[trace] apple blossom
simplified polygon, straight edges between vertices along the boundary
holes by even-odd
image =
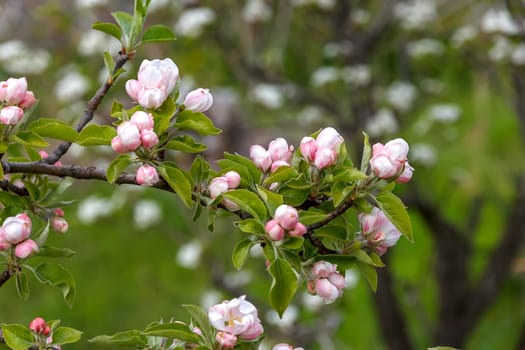
[[[291,165],[287,162],[283,160],[277,160],[272,163],[270,172],[272,173],[276,171],[279,167],[285,166],[289,166]]]
[[[140,132],[137,126],[128,121],[125,121],[119,125],[117,129],[117,134],[120,140],[121,149],[125,152],[129,151],[133,151],[137,149],[141,145]],[[112,147],[117,147],[117,149],[113,149],[118,152],[118,145],[117,141],[112,141]]]
[[[345,280],[344,276],[338,273],[336,265],[326,261],[319,261],[311,268],[311,278],[308,282],[308,292],[312,294],[320,296],[323,300],[325,304],[333,303],[336,299],[342,295],[345,284]]]
[[[270,153],[263,147],[259,145],[252,145],[250,148],[250,156],[251,160],[255,163],[255,165],[263,171],[266,171],[271,167],[272,163],[272,159]]]
[[[235,171],[229,171],[222,176],[227,179],[228,187],[230,189],[234,189],[238,187],[240,185],[241,179],[240,175]]]
[[[2,235],[0,233],[0,251],[4,251],[9,249],[11,248],[11,244],[9,242],[5,241]]]
[[[405,183],[411,180],[413,174],[414,168],[411,166],[410,165],[408,161],[406,161],[404,167],[403,171],[400,176],[396,179],[396,182],[403,183]]]
[[[316,152],[318,147],[317,148],[317,143],[315,139],[311,137],[305,137],[301,140],[300,147],[301,153],[309,163],[314,161]]]
[[[152,148],[159,143],[159,140],[157,134],[152,130],[154,129],[143,129],[140,133],[140,139],[143,147],[147,149],[151,149]]]
[[[53,230],[59,233],[66,233],[69,227],[68,222],[62,217],[52,217],[50,220],[51,228],[52,226]]]
[[[7,106],[0,109],[0,123],[7,125],[14,125],[18,124],[23,117],[24,112],[23,111],[20,107],[16,106]]]
[[[156,168],[147,164],[142,166],[137,170],[136,178],[136,182],[140,185],[145,186],[151,186],[158,182],[159,178]]]
[[[315,285],[315,290],[317,295],[321,297],[326,304],[332,303],[342,294],[337,287],[333,284],[326,278],[321,278],[316,280]]]
[[[288,230],[293,229],[298,222],[299,216],[297,211],[294,207],[284,204],[279,206],[276,210],[274,215],[274,219],[283,229]]]
[[[295,348],[292,346],[288,344],[284,343],[278,343],[280,344],[276,344],[272,349],[273,350],[304,350],[304,348],[300,347]]]
[[[210,196],[213,200],[214,199],[224,192],[228,191],[229,187],[228,180],[226,177],[222,176],[221,177],[217,177],[212,179],[208,187],[208,188],[210,192]]]
[[[36,242],[30,239],[28,239],[16,245],[15,250],[15,254],[18,258],[23,259],[27,258],[29,256],[34,253],[39,251],[39,248]]]
[[[269,237],[273,240],[279,241],[283,239],[285,234],[285,230],[278,224],[276,220],[271,220],[266,223],[265,227],[265,231],[268,233]]]
[[[324,169],[336,164],[340,145],[341,145],[344,141],[341,135],[333,128],[328,127],[321,130],[316,139],[309,137],[305,137],[301,140],[300,147],[302,156],[310,163],[312,163],[319,169]]]
[[[10,78],[6,81],[0,83],[0,89],[2,92],[0,93],[1,99],[10,105],[17,105],[24,100],[27,90],[27,81],[25,77],[20,78]]]
[[[31,91],[27,91],[22,101],[18,104],[20,108],[26,109],[31,107],[36,103],[36,99],[33,92]]]
[[[335,164],[337,160],[337,154],[334,150],[326,148],[322,149],[318,149],[320,150],[316,153],[314,164],[318,169],[324,169],[331,166]]]
[[[46,323],[44,319],[40,317],[38,317],[34,319],[29,323],[29,329],[35,333],[37,334],[41,334],[47,337],[50,333],[50,328]]]
[[[212,106],[213,102],[213,97],[209,90],[209,89],[199,88],[189,92],[186,96],[184,102],[185,108],[194,112],[204,112],[208,110]]]
[[[407,161],[407,155],[409,150],[409,146],[407,142],[401,138],[397,138],[388,142],[384,145],[380,143],[374,144],[372,148],[372,157],[370,160],[370,165],[373,172],[380,178],[387,179],[399,174],[404,168]],[[413,170],[409,165],[407,168],[407,172],[402,178],[400,182],[406,182],[411,178],[408,178],[409,172]]]
[[[220,348],[229,349],[234,348],[237,342],[237,336],[227,332],[218,332],[216,335],[216,339],[217,343],[222,347]]]
[[[239,186],[241,179],[240,175],[234,171],[230,171],[221,176],[212,179],[209,184],[208,189],[210,192],[210,198],[215,199],[221,194],[229,190],[237,188]],[[227,199],[223,199],[222,204],[227,208],[233,211],[239,210],[239,206],[233,202]]]
[[[293,146],[288,146],[286,139],[282,138],[277,138],[269,143],[268,151],[270,155],[273,162],[279,161],[283,161],[289,163],[292,157],[294,148]]]
[[[25,240],[30,236],[32,227],[30,218],[24,213],[15,216],[6,218],[3,224],[0,228],[0,236],[3,241],[13,245],[21,242]]]
[[[288,231],[288,234],[291,236],[303,236],[307,231],[307,230],[306,226],[298,222],[292,229]]]
[[[212,306],[208,310],[208,317],[213,327],[219,331],[228,333],[246,339],[254,339],[262,334],[263,330],[259,320],[257,310],[253,304],[245,300],[247,296],[243,296],[222,302],[222,303]]]
[[[360,235],[366,239],[366,245],[374,249],[380,255],[384,254],[387,248],[395,245],[401,235],[398,229],[394,226],[380,209],[374,207],[369,214],[361,213],[357,216],[361,225],[361,231]]]
[[[154,119],[152,114],[151,113],[147,113],[143,111],[137,111],[131,116],[130,121],[130,123],[136,125],[140,132],[146,129],[152,129],[154,126]]]
[[[333,127],[328,127],[321,130],[316,139],[318,149],[330,149],[336,151],[343,141],[344,141],[342,137]]]

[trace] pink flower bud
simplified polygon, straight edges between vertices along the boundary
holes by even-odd
[[[152,129],[154,126],[154,119],[152,114],[151,113],[147,113],[143,111],[137,111],[132,115],[130,119],[130,123],[136,125],[140,132],[146,129]]]
[[[161,60],[157,59],[151,60],[144,59],[140,66],[138,73],[138,80],[144,89],[151,89],[155,88],[164,90],[167,96],[172,92],[176,85],[178,79],[179,71],[177,65],[169,58]]]
[[[406,160],[409,149],[409,145],[405,140],[401,138],[397,138],[386,143],[384,147],[384,150],[392,162],[398,164],[403,164]]]
[[[11,244],[9,242],[5,241],[0,231],[0,251],[4,251],[9,249],[11,248]]]
[[[68,223],[63,217],[52,217],[50,220],[51,228],[52,226],[53,230],[59,233],[66,233],[68,229],[69,228]]]
[[[315,160],[315,157],[317,149],[317,144],[316,140],[311,137],[304,137],[301,141],[300,146],[301,153],[306,160],[311,163]]]
[[[36,103],[36,99],[33,92],[31,91],[27,91],[23,99],[19,104],[19,108],[20,107],[24,109],[30,108]]]
[[[298,222],[298,213],[295,208],[288,205],[280,205],[276,210],[274,215],[274,219],[280,226],[286,230],[292,230]]]
[[[159,177],[157,171],[153,166],[147,165],[142,165],[137,171],[136,177],[136,181],[139,185],[146,186],[151,186],[155,184],[159,181]]]
[[[123,153],[127,152],[127,151],[123,145],[121,140],[119,136],[115,136],[111,141],[111,145],[112,149],[116,151],[118,153]]]
[[[143,89],[139,91],[138,99],[137,101],[142,107],[150,109],[156,109],[160,107],[164,102],[168,96],[165,91],[157,88],[152,88],[150,89]]]
[[[139,80],[131,79],[126,82],[125,87],[126,91],[131,98],[135,101],[138,101],[139,92],[141,91],[142,87],[142,85],[137,81]]]
[[[345,287],[346,282],[344,276],[338,273],[333,273],[328,276],[328,280],[340,291],[342,291]]]
[[[340,295],[340,291],[326,278],[321,278],[316,280],[315,290],[317,294],[323,299],[325,304],[329,304],[334,302]]]
[[[275,172],[279,167],[281,167],[285,166],[289,167],[290,165],[289,163],[283,160],[276,160],[278,161],[274,161],[271,166],[271,173]]]
[[[208,187],[208,188],[210,192],[210,198],[214,199],[229,189],[228,178],[221,176],[222,177],[217,177],[212,179]]]
[[[408,161],[406,161],[404,167],[404,169],[400,176],[396,179],[396,182],[403,183],[405,183],[411,180],[413,174],[414,168],[411,166],[410,165]]]
[[[43,318],[39,317],[37,317],[30,322],[29,327],[30,330],[37,334],[41,334],[47,337],[50,333],[50,329]]]
[[[268,151],[273,162],[279,161],[283,161],[289,163],[292,157],[294,148],[293,146],[288,146],[287,141],[283,138],[278,138],[270,142],[268,149]]]
[[[255,322],[250,325],[245,331],[239,334],[239,338],[246,340],[253,340],[259,337],[264,331],[264,330],[260,322]]]
[[[314,164],[318,169],[324,169],[333,165],[337,162],[337,155],[336,151],[333,150],[328,148],[324,148],[322,149],[318,149],[318,150],[315,157]]]
[[[303,236],[307,231],[307,230],[306,226],[298,222],[294,227],[293,229],[288,232],[290,236]]]
[[[367,241],[367,245],[375,249],[380,246],[390,247],[395,245],[401,235],[400,231],[391,223],[383,212],[375,206],[369,214],[359,213],[358,218],[361,224],[361,234]]]
[[[331,127],[327,127],[322,130],[318,135],[316,139],[318,149],[323,149],[327,148],[337,152],[339,145],[344,141],[342,137],[335,129]]]
[[[234,189],[238,187],[240,185],[241,179],[240,175],[235,171],[229,171],[222,176],[227,179],[228,187],[230,189]]]
[[[41,150],[38,152],[42,160],[43,159],[44,159],[48,157],[48,153],[46,151],[42,150]]]
[[[145,129],[141,131],[140,135],[140,139],[142,144],[144,148],[149,149],[153,148],[153,147],[159,143],[159,140],[157,134],[152,130],[154,129]]]
[[[14,78],[10,78],[6,81],[7,85],[7,90],[6,88],[4,99],[6,103],[12,105],[16,105],[23,101],[26,95],[27,89],[27,82],[25,77],[23,77],[18,79]]]
[[[370,165],[372,170],[379,178],[386,179],[393,177],[397,173],[398,169],[396,165],[393,164],[387,156],[380,154],[372,157],[370,161]]]
[[[125,121],[119,125],[117,129],[117,134],[120,139],[121,145],[122,143],[122,148],[126,151],[133,151],[137,149],[141,144],[140,133],[138,127],[128,121]]]
[[[60,217],[64,217],[64,213],[63,209],[59,208],[55,208],[54,210],[53,208],[53,212],[56,216]]]
[[[0,123],[7,125],[14,125],[18,124],[23,117],[24,112],[23,111],[20,107],[16,106],[9,106],[2,108],[0,111]]]
[[[3,241],[13,245],[21,242],[25,240],[30,236],[31,232],[31,221],[26,213],[16,215],[15,217],[10,217],[6,218],[3,224],[0,228],[0,236]]]
[[[254,164],[263,171],[267,171],[270,167],[272,164],[272,159],[270,153],[260,145],[252,145],[250,148],[250,157]]]
[[[265,226],[265,229],[268,234],[268,235],[272,240],[279,241],[283,239],[285,234],[285,232],[283,228],[274,220],[269,220]]]
[[[316,263],[312,268],[311,272],[314,278],[326,278],[332,274],[337,273],[337,265],[331,263],[326,261],[321,260]]]
[[[194,112],[204,112],[208,110],[212,106],[213,102],[213,97],[209,90],[209,89],[198,88],[198,89],[192,91],[187,94],[184,101],[185,108]]]
[[[30,239],[27,239],[21,243],[17,244],[15,248],[15,254],[18,258],[23,259],[27,258],[29,256],[34,253],[39,251],[39,248],[36,242]]]
[[[237,342],[237,336],[227,332],[218,332],[216,335],[216,340],[221,347],[225,349],[227,349],[234,348]]]

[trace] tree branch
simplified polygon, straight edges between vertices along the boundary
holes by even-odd
[[[108,78],[104,84],[99,88],[91,100],[87,103],[86,108],[82,117],[79,121],[75,128],[78,133],[93,119],[94,113],[96,111],[104,97],[114,83],[113,77],[118,70],[132,57],[128,54],[119,53],[119,57],[116,61],[112,76]],[[49,156],[41,160],[40,163],[54,164],[68,151],[72,144],[71,142],[63,142]]]
[[[12,269],[8,267],[6,270],[4,270],[0,276],[0,287],[10,279],[15,273],[16,272]]]

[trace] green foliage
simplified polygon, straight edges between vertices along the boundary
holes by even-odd
[[[268,269],[269,272],[272,277],[272,284],[269,291],[269,295],[270,303],[280,316],[281,318],[296,292],[298,284],[295,274],[290,264],[287,260],[280,258],[276,258],[270,265]]]
[[[60,289],[63,295],[64,300],[69,307],[72,307],[76,292],[76,284],[74,279],[70,272],[60,265],[53,263],[43,263],[34,269],[30,268],[34,275],[40,283],[54,286]]]
[[[56,139],[70,142],[74,142],[76,139],[78,134],[75,129],[61,121],[54,119],[44,118],[40,118],[28,126],[28,130],[29,130],[38,135],[44,137],[48,137]]]
[[[33,336],[27,327],[19,324],[2,324],[1,326],[4,339],[7,346],[14,350],[25,350],[32,346],[34,341]]]
[[[105,125],[90,124],[83,129],[79,134],[76,141],[79,145],[83,146],[106,145],[110,145],[112,140],[116,135],[115,129],[109,126]]]

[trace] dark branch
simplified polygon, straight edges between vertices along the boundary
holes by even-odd
[[[91,100],[87,103],[86,108],[82,117],[79,121],[75,128],[78,133],[93,119],[94,113],[99,106],[102,100],[115,81],[110,76],[106,81],[97,91]],[[64,142],[57,147],[54,152],[40,162],[42,163],[53,164],[56,162],[68,151],[72,144],[71,142]],[[120,53],[115,65],[112,76],[130,59],[129,55],[121,54]]]
[[[4,270],[0,276],[0,287],[10,279],[15,273],[14,269],[8,268],[5,270]]]

